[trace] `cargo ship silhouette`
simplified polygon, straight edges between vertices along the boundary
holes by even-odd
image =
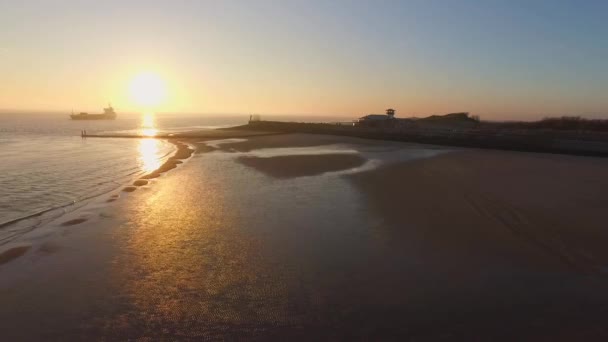
[[[85,112],[82,112],[78,114],[71,113],[70,118],[73,120],[115,120],[117,115],[110,103],[107,108],[103,108],[104,112],[100,114],[89,114]]]

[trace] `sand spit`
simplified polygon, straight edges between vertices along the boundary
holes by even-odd
[[[367,160],[356,154],[321,154],[319,155],[296,155],[286,156],[266,157],[244,156],[237,158],[237,161],[242,164],[253,168],[269,176],[277,178],[289,178],[318,175],[324,173],[349,169],[363,165]]]
[[[30,246],[18,246],[20,247],[15,247],[7,250],[1,253],[0,254],[0,265],[7,263],[25,254],[32,247]]]
[[[157,169],[148,174],[147,174],[136,180],[129,186],[124,187],[121,191],[129,193],[136,191],[138,187],[144,186],[149,184],[149,180],[159,177],[160,175],[177,167],[177,165],[182,164],[184,159],[190,158],[194,150],[184,143],[177,141],[170,141],[177,147],[177,151],[164,163]],[[105,201],[108,203],[114,202],[118,199],[119,195],[115,194]]]
[[[163,173],[171,170],[177,167],[177,165],[182,163],[182,160],[189,158],[193,154],[194,150],[187,145],[181,142],[175,141],[170,141],[178,148],[174,155],[170,158],[156,170],[148,174],[141,177],[141,180],[147,180],[159,177]]]

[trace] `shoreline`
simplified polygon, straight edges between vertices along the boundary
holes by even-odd
[[[183,142],[199,139],[210,139],[229,138],[235,136],[242,138],[271,135],[280,135],[286,133],[278,132],[263,132],[247,134],[243,134],[242,131],[234,131],[229,128],[215,129],[197,130],[189,132],[179,133],[164,134],[153,136],[122,134],[88,134],[81,137],[86,138],[116,138],[139,139],[155,139],[164,140],[176,146],[177,150],[157,169],[139,177],[129,185],[128,183],[120,185],[115,188],[104,193],[84,198],[78,201],[75,200],[58,206],[49,208],[4,222],[0,222],[0,229],[6,228],[24,221],[37,218],[64,208],[102,196],[122,188],[122,192],[133,192],[139,187],[147,185],[149,181],[175,168],[185,160],[189,158],[195,151]],[[34,223],[32,230],[44,222]],[[63,215],[61,215],[49,219],[54,220]]]
[[[233,137],[242,138],[279,135],[286,134],[281,132],[264,132],[248,134],[242,134],[242,131],[234,131],[229,128],[225,128],[164,135],[153,136],[135,135],[88,135],[82,137],[106,138],[158,139],[163,140],[174,145],[177,149],[157,169],[131,180],[103,193],[87,197],[79,201],[73,201],[60,206],[50,208],[28,215],[5,222],[0,224],[0,229],[5,229],[28,220],[33,220],[54,213],[58,214],[36,222],[16,234],[5,239],[0,245],[0,265],[8,263],[28,253],[29,247],[23,250],[21,245],[3,250],[3,246],[10,245],[17,240],[41,227],[56,221],[86,206],[91,201],[113,193],[105,202],[109,204],[116,201],[121,196],[115,193],[131,193],[144,186],[149,185],[151,181],[172,170],[189,159],[198,150],[203,151],[207,148],[194,148],[187,143],[193,144],[197,141],[204,140],[228,139]],[[59,225],[67,227],[86,222],[76,219],[67,221]],[[66,212],[66,208],[81,204],[72,210]],[[57,212],[63,209],[62,213]]]
[[[66,215],[86,205],[90,201],[118,191],[125,192],[134,192],[137,188],[148,184],[149,180],[159,177],[163,174],[175,168],[189,158],[196,151],[188,145],[178,140],[172,139],[162,139],[174,145],[176,149],[170,157],[157,169],[141,176],[135,180],[119,185],[115,188],[105,192],[85,197],[79,200],[74,200],[69,203],[54,207],[45,209],[41,211],[21,217],[0,223],[0,229],[6,229],[25,221],[36,219],[63,209],[64,213],[59,213],[55,216],[47,218],[47,223],[42,219],[38,222],[34,222],[31,226],[25,227],[24,231],[6,238],[0,242],[0,248],[5,245],[10,243],[24,235],[50,222],[57,220]],[[0,261],[5,255],[12,255],[12,249],[8,249],[0,253]],[[69,211],[64,211],[68,208],[79,204],[82,206]],[[118,197],[112,197],[105,202],[109,203],[115,201]],[[10,258],[0,264],[6,263],[14,258]],[[144,139],[147,137],[140,137]]]
[[[507,131],[489,132],[464,129],[426,129],[422,130],[408,129],[395,130],[391,129],[356,127],[351,126],[321,123],[281,122],[277,121],[255,121],[245,125],[233,127],[232,130],[255,131],[272,131],[290,133],[304,133],[355,137],[373,140],[397,141],[447,146],[526,152],[559,154],[598,157],[608,157],[608,134],[602,135],[604,139],[595,139],[593,135],[588,136],[559,131],[551,132],[538,131],[525,134]]]
[[[155,170],[149,173],[139,177],[137,180],[133,181],[131,186],[127,186],[122,189],[123,192],[131,192],[135,191],[137,187],[143,186],[148,184],[150,179],[158,178],[163,174],[177,167],[177,165],[182,164],[186,160],[191,157],[195,150],[191,148],[188,144],[178,140],[166,140],[173,144],[176,148],[175,153],[170,157],[160,166]]]
[[[455,148],[440,154],[416,154],[417,150],[443,151],[435,146],[304,134],[289,134],[230,141],[209,148],[205,141],[188,141],[204,158],[196,157],[152,186],[123,197],[115,206],[92,205],[53,223],[54,235],[0,257],[8,262],[0,266],[1,324],[8,340],[75,339],[91,336],[107,339],[248,339],[311,340],[346,339],[355,335],[370,340],[402,339],[509,340],[521,335],[539,339],[601,340],[606,334],[602,318],[608,303],[605,278],[598,267],[608,263],[608,256],[603,247],[608,237],[602,229],[603,213],[606,159]],[[380,167],[354,173],[331,171],[335,168],[350,170],[357,163],[332,152],[316,160],[301,149],[336,151],[336,141],[365,159],[384,158]],[[244,165],[237,160],[244,155],[259,156],[265,164]],[[295,161],[298,170],[282,169]]]

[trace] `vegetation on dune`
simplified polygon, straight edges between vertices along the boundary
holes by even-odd
[[[517,122],[503,123],[501,124],[509,128],[543,129],[556,130],[567,130],[590,131],[595,131],[608,132],[608,120],[604,119],[588,119],[577,116],[564,116],[560,117],[548,117],[538,121],[528,122]]]

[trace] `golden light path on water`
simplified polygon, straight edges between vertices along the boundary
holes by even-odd
[[[157,135],[158,131],[155,126],[156,126],[155,121],[155,117],[154,113],[144,113],[142,117],[141,130],[140,128],[141,134],[142,135],[152,137]]]
[[[156,139],[150,138],[148,139],[141,139],[138,147],[139,153],[139,160],[140,168],[147,173],[151,172],[157,169],[161,166],[160,157],[159,151],[160,153],[161,142]]]
[[[141,139],[139,143],[139,154],[140,168],[147,173],[151,172],[157,169],[161,166],[160,157],[160,152],[161,142],[156,139],[150,138],[148,139]],[[155,117],[153,113],[144,113],[142,116],[142,120],[140,132],[141,135],[149,137],[153,137],[157,135],[158,131],[155,127]]]

